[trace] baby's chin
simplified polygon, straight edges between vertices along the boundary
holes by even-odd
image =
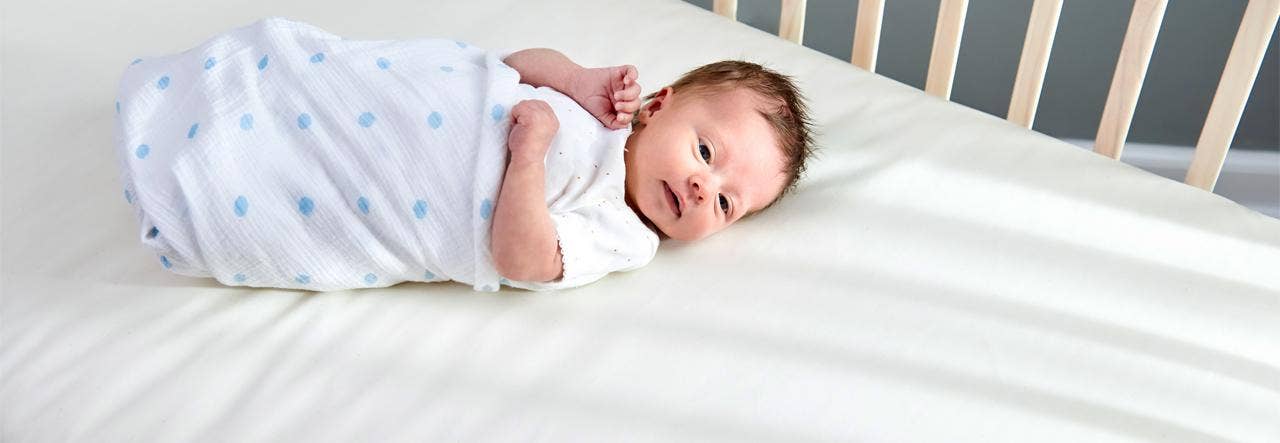
[[[672,232],[668,232],[655,225],[654,230],[659,233],[661,239],[670,239],[683,242],[695,242],[705,237],[706,236],[698,237],[685,233],[682,233],[670,226],[666,227]],[[677,223],[677,221],[672,221],[672,224]]]
[[[642,214],[638,214],[646,226],[653,231],[658,235],[660,239],[665,239],[672,238],[664,229],[656,224],[653,220],[646,216]]]

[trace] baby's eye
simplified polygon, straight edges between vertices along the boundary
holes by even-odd
[[[699,143],[698,148],[699,150],[699,154],[703,157],[704,161],[708,161],[709,163],[711,153],[708,147],[704,143]]]
[[[729,203],[727,199],[724,195],[720,195],[719,198],[720,205],[722,209],[722,211],[726,214],[728,214],[729,208]]]

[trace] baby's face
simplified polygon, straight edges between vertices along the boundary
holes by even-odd
[[[646,125],[627,140],[626,165],[626,200],[631,207],[669,237],[684,241],[699,240],[725,228],[750,211],[767,205],[780,194],[785,183],[784,161],[775,132],[757,109],[764,109],[757,95],[744,89],[704,96],[681,96],[666,87],[640,110],[637,121]]]

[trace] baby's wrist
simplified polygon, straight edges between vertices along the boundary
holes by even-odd
[[[583,88],[583,77],[589,68],[578,66],[571,70],[564,81],[564,85],[559,90],[580,104],[585,97],[584,96],[590,93],[589,88]]]
[[[545,153],[538,155],[512,152],[508,162],[508,168],[544,168]]]

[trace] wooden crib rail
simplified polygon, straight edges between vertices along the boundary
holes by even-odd
[[[713,5],[713,11],[717,14],[724,16],[732,20],[737,20],[737,0],[714,0]]]
[[[871,72],[875,71],[876,62],[883,18],[884,8],[884,0],[860,0],[858,6],[851,58],[853,64]]]
[[[1094,152],[1115,159],[1119,159],[1135,112],[1136,106],[1167,6],[1167,0],[1135,0],[1133,8],[1113,77],[1095,141]]]
[[[925,92],[946,100],[950,98],[963,30],[964,23],[968,7],[968,0],[941,0],[926,81]]]
[[[1029,129],[1032,127],[1047,69],[1048,61],[1056,32],[1063,0],[1036,0],[1032,8],[1010,102],[1007,119],[1012,122]]]
[[[1212,191],[1221,170],[1226,155],[1258,73],[1264,55],[1280,14],[1280,0],[1251,0],[1246,9],[1231,50],[1195,150],[1193,159],[1184,182],[1188,184]]]
[[[779,36],[798,44],[802,44],[806,4],[806,0],[781,0],[782,4],[779,22]]]
[[[1249,0],[1199,139],[1185,182],[1209,191],[1213,190],[1280,14],[1280,0]],[[1094,151],[1114,159],[1120,158],[1163,19],[1168,0],[1133,0],[1134,4],[1096,137]],[[1062,7],[1064,0],[1034,0],[1011,98],[1007,119],[1026,128],[1032,128]],[[949,100],[968,6],[968,0],[939,0],[939,9],[925,89],[926,93]],[[850,63],[869,71],[875,72],[885,0],[859,0]],[[806,0],[780,0],[779,36],[802,44]],[[713,11],[736,21],[737,0],[714,0]]]

